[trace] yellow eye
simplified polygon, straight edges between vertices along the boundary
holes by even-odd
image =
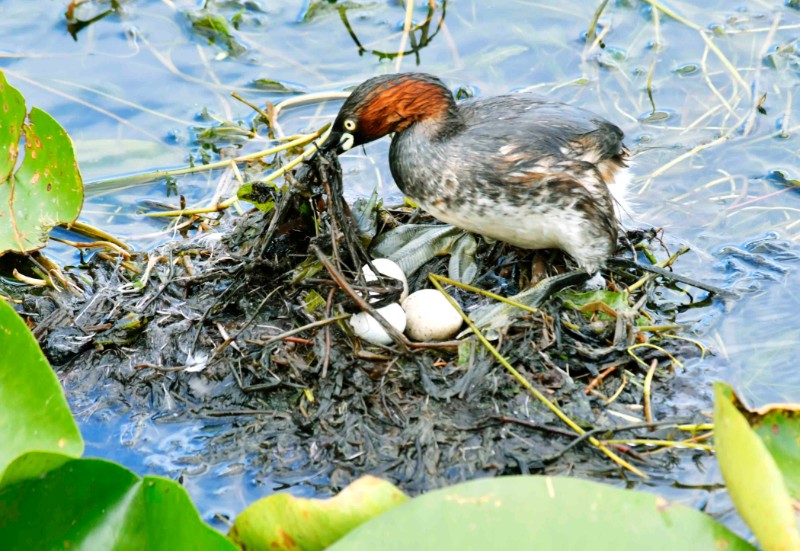
[[[353,131],[356,129],[356,125],[355,121],[351,119],[348,119],[344,121],[344,128],[348,131]]]

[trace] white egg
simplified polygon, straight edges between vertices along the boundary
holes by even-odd
[[[433,289],[424,289],[413,293],[401,302],[407,317],[406,332],[409,337],[416,341],[437,341],[449,339],[455,335],[461,327],[463,320],[460,314],[440,291]]]
[[[406,276],[398,264],[391,260],[386,258],[379,258],[371,261],[380,274],[402,281],[403,289],[400,299],[401,301],[408,296],[408,284]],[[368,282],[377,281],[378,278],[368,265],[362,266],[362,272],[367,283]]]
[[[392,339],[376,319],[366,312],[361,312],[352,316],[349,321],[355,335],[373,344],[388,345],[393,343]],[[387,321],[401,333],[406,329],[406,315],[402,307],[397,303],[392,303],[377,310]]]

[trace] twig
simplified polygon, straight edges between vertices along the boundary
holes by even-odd
[[[326,379],[328,369],[330,364],[330,357],[332,344],[331,339],[330,327],[326,325],[324,328],[324,336],[325,350],[323,360],[323,364],[321,372],[321,378]],[[332,287],[329,291],[326,303],[325,316],[330,318],[332,309],[334,295],[336,291],[336,287]]]
[[[395,65],[395,71],[399,71],[401,66],[406,44],[408,40],[412,22],[414,5],[414,0],[405,0],[406,4],[406,9],[402,35]]]
[[[248,342],[265,347],[282,340],[286,338],[307,330],[325,326],[338,321],[349,318],[351,314],[342,314],[314,322],[292,329],[278,335],[273,336],[265,341],[252,340]]]
[[[658,446],[666,448],[669,447],[675,447],[693,449],[697,449],[707,451],[713,451],[714,447],[707,445],[694,443],[688,440],[684,441],[673,441],[649,439],[617,439],[615,440],[604,440],[603,443],[611,445],[623,445],[627,444],[636,445],[641,445]]]
[[[93,238],[97,240],[110,242],[118,247],[127,251],[131,251],[132,247],[114,236],[98,228],[83,222],[77,221],[72,222],[74,223],[62,225],[66,229],[87,237]]]
[[[628,381],[627,377],[624,372],[619,386],[612,396],[605,400],[605,405],[607,406],[611,404],[616,401],[623,391],[626,386]]]
[[[98,248],[102,247],[113,251],[117,253],[122,257],[126,259],[130,259],[132,255],[126,250],[111,242],[107,241],[81,242],[77,242],[52,236],[51,239],[58,242],[71,246],[78,249],[89,248]]]
[[[671,427],[680,428],[680,424],[690,419],[679,418],[672,420],[650,424],[646,423],[636,423],[621,427],[599,427],[585,432],[564,448],[557,453],[542,459],[546,463],[550,463],[558,459],[571,449],[577,446],[582,442],[595,435],[609,433],[614,434],[631,430],[636,430],[644,428],[651,429],[655,427],[663,428],[667,428]]]
[[[231,96],[248,106],[259,114],[263,118],[265,122],[269,124],[270,117],[263,109],[256,105],[250,102],[241,96],[236,92],[232,92]]]
[[[653,423],[654,419],[653,419],[651,403],[650,399],[651,395],[651,389],[653,377],[658,363],[657,359],[654,358],[651,363],[646,375],[644,383],[643,397],[645,418],[648,423]]]
[[[632,351],[639,348],[651,348],[660,352],[669,357],[671,361],[681,368],[685,366],[670,353],[660,346],[647,342],[643,343],[635,344],[627,348],[628,354],[632,357],[642,366],[647,370],[651,367],[646,363]]]
[[[608,3],[608,0],[603,0],[599,7],[595,11],[587,31],[586,40],[587,43],[592,43],[596,36],[596,31],[599,19],[600,18]]]
[[[593,389],[606,377],[615,371],[620,364],[615,364],[608,367],[597,376],[590,381],[585,390],[585,394],[590,394]]]
[[[89,182],[85,185],[87,193],[97,192],[124,184],[129,185],[139,185],[163,178],[213,170],[220,168],[226,168],[234,164],[251,161],[308,143],[322,136],[329,126],[327,124],[312,134],[302,135],[289,142],[284,143],[278,146],[233,158],[203,165],[165,170],[157,170],[152,172],[130,176],[116,177],[104,180]]]
[[[226,337],[224,341],[218,346],[216,347],[212,356],[208,361],[210,365],[228,345],[232,343],[251,325],[272,296],[279,291],[283,289],[283,286],[278,286],[269,293],[267,295],[259,304],[256,309],[242,327],[238,329],[236,333],[231,337]]]
[[[374,308],[361,297],[353,288],[341,273],[321,250],[317,245],[311,245],[310,249],[318,258],[330,275],[339,286],[356,304],[361,310],[366,312],[372,316],[384,329],[403,352],[408,352],[411,348],[411,344],[406,337],[393,326]]]
[[[470,292],[482,295],[507,304],[534,314],[538,313],[538,309],[512,300],[492,292],[467,284],[457,281],[447,277],[436,274],[435,276],[438,281],[448,284],[456,286]]]

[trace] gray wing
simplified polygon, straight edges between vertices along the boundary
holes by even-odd
[[[623,132],[615,125],[588,111],[533,95],[519,94],[467,101],[460,104],[460,110],[472,122],[464,136],[468,143],[478,144],[483,153],[495,157],[503,146],[504,156],[514,158],[527,164],[543,157],[555,162],[568,161],[585,161],[596,165],[610,159],[622,163],[626,153],[623,143]],[[495,114],[499,112],[504,114],[499,117]]]

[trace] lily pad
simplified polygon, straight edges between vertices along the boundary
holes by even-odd
[[[794,500],[800,501],[800,413],[795,409],[791,409],[779,406],[774,409],[769,409],[762,415],[750,416],[749,420],[753,429],[765,445],[782,474],[790,494]]]
[[[431,492],[397,507],[359,527],[331,547],[331,551],[457,549],[461,551],[497,549],[584,549],[616,551],[620,549],[680,550],[684,551],[718,549],[751,551],[756,549],[707,515],[652,494],[620,489],[583,480],[555,477],[514,476],[474,481]]]
[[[83,442],[78,429],[74,421],[59,383],[28,327],[7,302],[0,300],[0,350],[15,353],[0,353],[0,444],[0,486],[6,484],[10,478],[39,475],[64,462],[70,457],[79,457],[83,451]],[[42,456],[36,461],[30,460],[15,466],[16,474],[12,477],[6,472],[9,465],[21,456],[32,451],[43,452],[54,452],[54,456]]]
[[[800,549],[800,542],[791,499],[784,477],[766,445],[751,428],[746,417],[736,406],[737,401],[730,387],[718,382],[715,386],[715,409],[714,414],[715,436],[715,446],[720,467],[730,495],[739,513],[759,540],[764,549]]]
[[[224,536],[205,524],[197,513],[184,489],[174,482],[163,478],[149,476],[142,478],[114,463],[95,459],[78,459],[69,461],[43,476],[19,481],[0,490],[0,537],[5,549],[49,549],[164,550],[183,549],[232,551],[236,549]]]
[[[70,138],[62,127],[47,113],[35,107],[26,115],[25,101],[19,91],[7,83],[4,75],[0,72],[0,255],[10,251],[23,252],[41,249],[47,242],[49,232],[55,225],[72,223],[81,211],[83,200],[83,185]],[[19,156],[24,148],[24,157],[18,162]]]
[[[250,551],[300,550],[313,551],[325,549],[362,523],[408,500],[407,496],[390,483],[371,476],[365,476],[352,483],[334,497],[326,500],[297,498],[287,494],[276,494],[258,501],[243,511],[236,520],[228,536],[239,546]]]

